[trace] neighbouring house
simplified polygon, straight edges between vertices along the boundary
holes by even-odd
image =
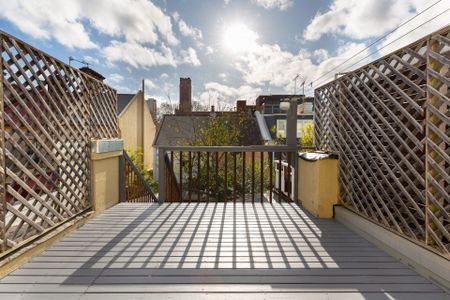
[[[150,170],[154,168],[154,158],[153,143],[157,129],[156,114],[156,99],[151,99],[145,100],[145,96],[142,89],[135,94],[118,94],[118,100],[117,107],[121,137],[124,141],[124,145],[125,149],[133,151],[142,150],[143,154],[143,163],[145,168]]]
[[[285,138],[286,134],[286,112],[280,111],[280,103],[285,100],[290,99],[293,97],[298,98],[297,121],[297,137],[300,138],[303,134],[302,128],[308,123],[313,123],[314,116],[313,97],[306,97],[303,95],[259,95],[256,100],[256,105],[255,110],[260,113],[256,113],[261,132],[266,142],[270,142],[267,133],[270,134],[270,139],[275,139],[279,137]],[[264,122],[260,122],[263,118]]]
[[[154,178],[158,178],[158,159],[158,148],[164,146],[174,146],[185,145],[201,134],[201,130],[207,127],[211,119],[221,116],[227,116],[231,118],[245,116],[245,120],[246,124],[242,128],[239,145],[262,145],[263,141],[256,119],[253,114],[254,110],[254,106],[247,106],[245,100],[238,100],[236,104],[236,110],[232,111],[215,111],[214,106],[212,106],[210,111],[192,111],[191,88],[191,78],[180,78],[180,104],[174,115],[164,115],[159,126],[153,143],[154,151],[154,162],[153,174]]]

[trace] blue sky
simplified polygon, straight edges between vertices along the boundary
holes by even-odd
[[[178,104],[178,77],[192,77],[194,99],[206,105],[215,105],[223,108],[233,106],[235,99],[246,99],[252,102],[258,94],[292,93],[294,89],[294,78],[298,73],[297,90],[301,89],[300,84],[306,81],[307,93],[311,93],[311,82],[313,88],[331,80],[336,72],[352,69],[417,39],[448,24],[450,0],[224,0],[64,0],[0,0],[0,29],[12,34],[66,62],[70,56],[89,61],[93,68],[105,76],[108,83],[120,92],[136,92],[139,88],[141,79],[146,79],[146,94],[160,101],[171,99],[172,104]],[[374,40],[431,5],[431,8],[376,45],[367,50],[363,49]],[[358,51],[362,53],[330,74],[327,73]],[[420,27],[391,45],[391,42],[406,32],[418,26]],[[353,66],[358,60],[367,56],[365,60]],[[444,13],[429,22],[426,22],[441,13]],[[328,74],[317,81],[324,74]]]

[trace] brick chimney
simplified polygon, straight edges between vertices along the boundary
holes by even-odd
[[[88,67],[83,67],[79,69],[79,70],[89,75],[102,82],[104,81],[105,77],[99,73],[92,69]]]
[[[245,112],[246,110],[246,100],[237,100],[236,105],[237,112]]]
[[[179,110],[178,110],[180,114],[189,114],[192,112],[191,91],[192,93],[191,83],[191,79],[189,78],[180,78],[179,95],[180,95],[179,104]]]

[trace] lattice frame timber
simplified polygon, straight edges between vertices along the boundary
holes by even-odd
[[[344,76],[315,90],[315,138],[317,148],[339,153],[340,161],[339,181],[341,202],[347,207],[396,232],[450,259],[450,70],[450,25],[410,45],[348,73]]]
[[[0,255],[40,235],[91,207],[90,194],[90,143],[92,138],[118,138],[118,125],[116,109],[116,94],[115,90],[75,68],[71,67],[33,47],[5,33],[0,31],[1,72],[0,91],[0,125],[1,129],[0,142]]]

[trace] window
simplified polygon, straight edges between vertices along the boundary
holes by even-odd
[[[304,132],[303,131],[303,127],[308,123],[312,124],[314,123],[310,120],[297,120],[297,138],[303,137]]]
[[[276,114],[276,113],[280,113],[280,106],[278,105],[274,105],[273,108],[273,113]]]
[[[286,120],[277,120],[276,127],[276,136],[280,138],[285,138],[286,136]],[[297,120],[297,138],[299,138],[303,136],[303,128],[305,124],[310,123],[314,123],[310,120]]]
[[[272,106],[270,105],[264,105],[264,109],[263,113],[266,114],[271,114],[273,113]]]
[[[276,129],[276,136],[280,138],[285,138],[286,136],[286,120],[277,120]]]

